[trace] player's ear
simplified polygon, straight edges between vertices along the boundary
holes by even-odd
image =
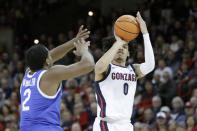
[[[45,63],[48,67],[50,65],[50,61],[49,58],[46,58],[46,63]]]

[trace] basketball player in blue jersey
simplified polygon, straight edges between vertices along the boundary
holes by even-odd
[[[138,11],[136,19],[140,26],[140,29],[143,35],[144,42],[145,56],[145,62],[140,64],[136,64],[125,66],[127,57],[129,57],[128,43],[120,39],[119,37],[115,36],[116,42],[112,46],[97,62],[95,66],[95,75],[96,87],[95,89],[98,106],[97,107],[97,116],[94,123],[93,131],[133,131],[133,127],[131,123],[130,118],[132,114],[133,105],[136,88],[137,79],[143,77],[154,69],[155,65],[154,55],[146,25],[139,12]]]
[[[26,62],[29,69],[26,73],[21,84],[20,95],[21,93],[21,111],[20,130],[23,131],[64,131],[60,126],[60,114],[61,92],[61,81],[79,76],[87,73],[93,70],[94,66],[94,60],[92,56],[88,50],[89,43],[84,40],[89,37],[89,32],[81,26],[78,33],[76,37],[69,41],[49,51],[45,46],[41,45],[37,45],[33,46],[27,51],[26,58]],[[76,47],[76,49],[74,52],[76,55],[81,56],[81,60],[78,62],[71,65],[66,66],[62,65],[53,65],[53,61],[54,62],[61,58],[65,55],[71,50]]]

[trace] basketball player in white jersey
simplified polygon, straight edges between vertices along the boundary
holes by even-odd
[[[95,66],[95,76],[96,86],[95,91],[98,104],[97,109],[97,117],[94,122],[93,131],[133,131],[133,127],[130,120],[132,113],[134,98],[136,87],[137,79],[142,77],[149,73],[154,69],[155,65],[154,55],[146,25],[139,12],[138,11],[136,19],[140,26],[140,29],[143,35],[144,42],[145,56],[145,62],[140,64],[136,64],[125,66],[127,57],[129,57],[128,43],[122,40],[116,36],[116,42],[112,46],[98,61]]]

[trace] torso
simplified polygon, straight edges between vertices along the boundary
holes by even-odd
[[[29,75],[29,72],[26,72],[26,73],[21,84],[21,90],[20,88],[21,98],[21,120],[20,124],[21,128],[34,125],[44,125],[59,126],[60,124],[60,113],[61,93],[61,88],[57,91],[55,95],[51,96],[49,96],[41,91],[40,87],[39,87],[41,76],[47,71],[45,70],[40,70],[31,75]],[[49,88],[51,87],[46,87]]]
[[[109,67],[108,75],[101,80],[96,82],[96,88],[95,90],[97,98],[98,105],[97,108],[97,116],[104,117],[106,117],[114,119],[130,119],[132,113],[134,98],[135,93],[136,89],[136,82],[137,84],[136,75],[134,69],[130,65],[126,67],[117,66],[117,65],[110,64]]]

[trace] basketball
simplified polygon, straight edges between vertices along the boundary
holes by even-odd
[[[140,30],[139,23],[137,22],[135,17],[131,15],[122,15],[124,16],[120,16],[116,21],[114,25],[114,33],[122,39],[128,42],[136,38],[139,34]]]

